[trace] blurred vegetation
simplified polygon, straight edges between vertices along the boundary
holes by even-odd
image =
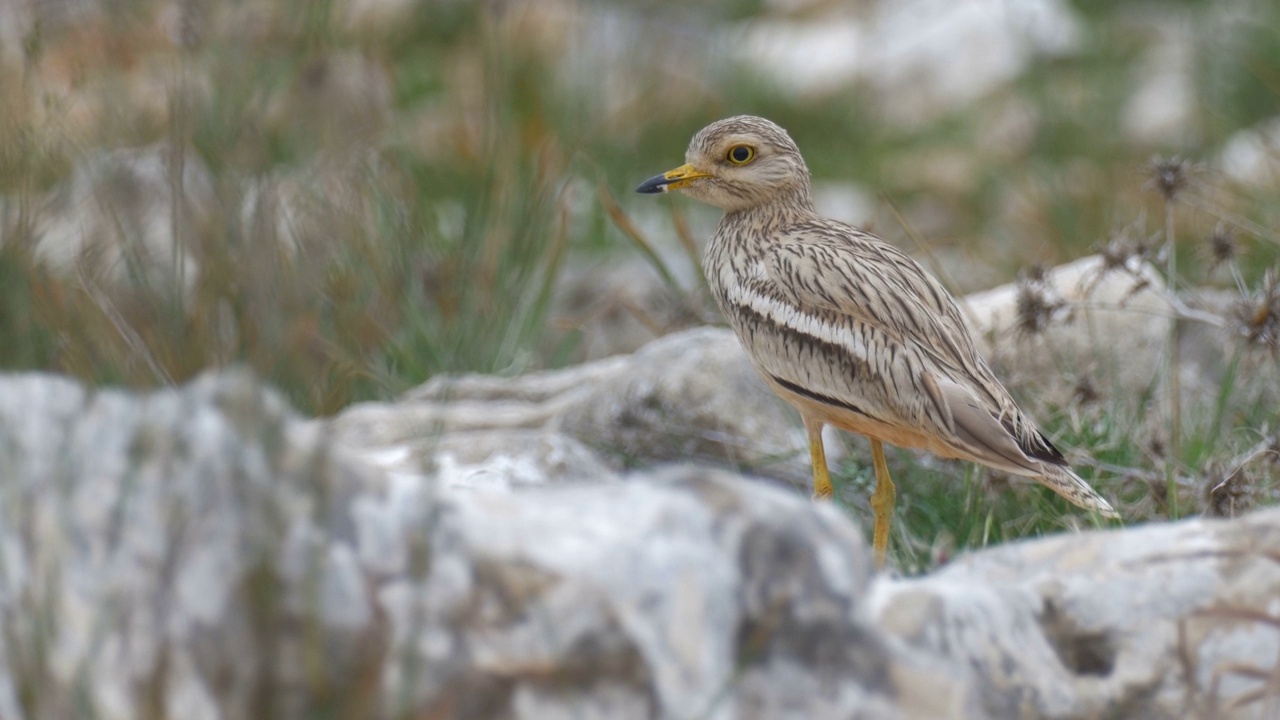
[[[1075,2],[1085,32],[1076,52],[1034,58],[1025,73],[981,99],[912,124],[882,114],[874,90],[860,83],[803,93],[741,58],[751,31],[831,9],[829,3],[648,3],[524,2],[318,3],[302,0],[217,3],[134,1],[43,7],[30,27],[9,33],[0,70],[0,329],[0,369],[65,371],[86,381],[144,388],[183,381],[209,368],[247,362],[308,413],[329,414],[361,399],[385,398],[441,372],[515,372],[579,361],[584,329],[558,320],[557,284],[576,261],[638,253],[598,198],[601,185],[646,227],[670,228],[672,202],[630,196],[636,181],[680,163],[687,138],[709,120],[743,111],[768,116],[788,128],[807,154],[816,182],[853,182],[876,196],[874,229],[914,253],[920,241],[968,262],[947,272],[963,286],[1084,255],[1136,221],[1156,235],[1170,225],[1183,262],[1169,282],[1177,289],[1208,284],[1257,293],[1278,256],[1276,186],[1239,186],[1217,174],[1211,163],[1236,132],[1280,115],[1280,5],[1239,1],[1225,14],[1218,3]],[[1002,502],[971,472],[963,513],[955,512],[954,478],[905,493],[903,552],[914,557],[945,533],[961,548],[1046,530],[1064,515],[1047,494],[1022,493]],[[1193,98],[1186,132],[1171,140],[1136,139],[1121,126],[1144,57],[1160,41],[1158,18],[1192,29]],[[106,149],[163,147],[168,188],[131,200],[163,216],[169,256],[129,227],[101,192],[74,193],[77,171]],[[1083,423],[1061,408],[1050,428],[1063,445],[1085,447],[1114,467],[1152,466],[1125,413],[1104,407]],[[1180,474],[1194,475],[1254,444],[1268,410],[1224,404],[1216,424],[1178,446]],[[88,251],[73,261],[53,262],[45,245],[60,218],[83,222],[83,212],[105,217],[110,233],[81,239]],[[1202,169],[1174,203],[1151,189],[1148,168],[1156,156],[1189,158]],[[1228,267],[1194,260],[1224,222],[1235,232]],[[1164,474],[1125,491],[1133,503],[1152,497]],[[989,135],[1013,114],[1019,139]],[[147,268],[159,262],[177,277],[159,282]],[[695,225],[715,215],[689,206]],[[120,260],[106,248],[113,243],[131,248]],[[855,463],[845,474],[856,483],[864,470]],[[1172,514],[1168,498],[1149,513]],[[111,182],[88,172],[91,187]],[[208,181],[202,200],[190,186]],[[183,168],[205,173],[189,183]]]

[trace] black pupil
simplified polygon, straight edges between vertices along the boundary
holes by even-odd
[[[744,146],[739,146],[731,149],[731,155],[732,159],[738,162],[744,162],[748,160],[750,156],[750,150]]]

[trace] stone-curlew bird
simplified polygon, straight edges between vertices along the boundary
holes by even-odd
[[[918,263],[878,237],[818,215],[812,202],[808,170],[795,143],[782,127],[759,117],[740,116],[714,122],[695,135],[685,155],[686,164],[643,182],[636,192],[654,193],[678,190],[726,211],[705,251],[704,267],[713,295],[768,386],[800,412],[807,432],[813,466],[815,498],[829,498],[833,493],[820,432],[825,424],[870,437],[875,473],[873,544],[877,566],[883,565],[896,492],[885,462],[882,443],[925,449],[944,457],[964,459],[1039,481],[1071,502],[1109,517],[1119,517],[1110,504],[1071,471],[1062,455],[1020,409],[978,353],[953,298]]]

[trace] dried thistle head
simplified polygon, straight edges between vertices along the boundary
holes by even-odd
[[[1145,238],[1135,236],[1132,228],[1126,227],[1112,233],[1106,242],[1093,245],[1093,251],[1103,259],[1103,272],[1128,269],[1130,259],[1150,260],[1155,245]]]
[[[1147,452],[1150,457],[1157,460],[1162,460],[1166,458],[1168,448],[1162,436],[1154,435],[1149,440],[1147,447]]]
[[[1043,263],[1035,263],[1025,269],[1023,276],[1028,282],[1041,283],[1046,282],[1048,277],[1049,267]]]
[[[1273,268],[1267,271],[1258,290],[1244,295],[1234,304],[1229,315],[1229,319],[1232,328],[1248,345],[1269,350],[1274,354],[1280,355],[1280,274]]]
[[[1094,250],[1102,258],[1104,270],[1109,271],[1115,270],[1125,267],[1130,254],[1122,236],[1114,233],[1111,238],[1104,244],[1095,245]]]
[[[1077,404],[1083,407],[1091,405],[1095,403],[1101,398],[1101,394],[1096,385],[1092,377],[1088,375],[1082,375],[1077,379],[1073,389],[1073,398]]]
[[[1222,265],[1234,261],[1238,253],[1237,243],[1234,230],[1229,226],[1219,223],[1208,237],[1204,240],[1203,251],[1206,259],[1209,263],[1209,272],[1215,270]]]
[[[1044,331],[1052,321],[1054,313],[1064,305],[1063,301],[1050,296],[1048,286],[1043,282],[1038,282],[1023,276],[1018,283],[1016,302],[1016,328],[1019,334],[1025,336],[1035,335]]]
[[[1147,181],[1144,185],[1145,189],[1154,190],[1160,193],[1166,202],[1173,202],[1180,193],[1189,185],[1191,176],[1196,170],[1194,164],[1175,155],[1169,158],[1153,157],[1146,167]]]
[[[1244,466],[1238,466],[1226,471],[1219,467],[1210,467],[1204,489],[1205,516],[1230,518],[1248,510],[1256,504],[1255,493],[1257,482]]]

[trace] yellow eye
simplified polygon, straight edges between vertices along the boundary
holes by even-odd
[[[751,146],[745,145],[735,145],[729,149],[726,155],[726,159],[731,163],[737,165],[743,165],[748,163],[754,159],[755,155],[755,151]]]

